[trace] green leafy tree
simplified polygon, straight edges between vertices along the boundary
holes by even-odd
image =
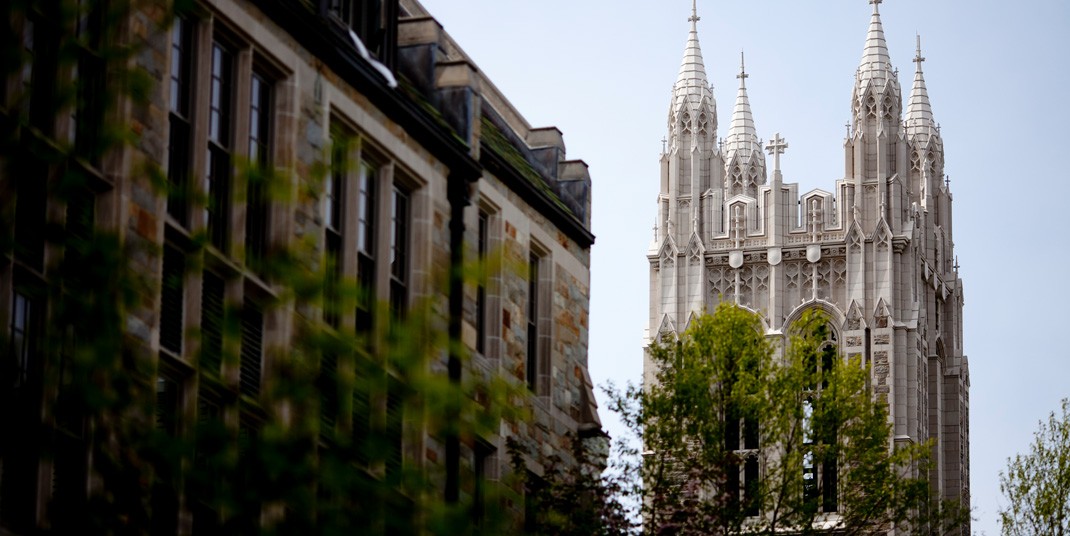
[[[792,325],[781,352],[765,334],[759,317],[744,309],[723,302],[712,315],[698,316],[680,339],[651,345],[651,357],[657,367],[654,383],[610,393],[611,403],[628,427],[643,439],[643,459],[633,467],[641,488],[644,532],[657,535],[816,533],[863,534],[895,528],[906,533],[941,534],[960,525],[969,515],[962,507],[931,501],[929,483],[923,479],[929,444],[892,447],[886,401],[870,392],[868,369],[857,356],[844,360],[835,344],[827,316],[813,309]]]
[[[1011,536],[1045,534],[1055,536],[1070,534],[1070,399],[1063,399],[1061,405],[1061,416],[1052,411],[1046,423],[1041,421],[1028,454],[1019,454],[1009,460],[1006,472],[1000,471],[1000,488],[1009,504],[999,512],[1003,535]]]

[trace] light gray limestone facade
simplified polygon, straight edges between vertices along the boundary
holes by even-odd
[[[844,141],[844,171],[828,191],[817,189],[799,195],[797,184],[785,182],[779,166],[788,143],[777,134],[763,144],[754,123],[746,87],[747,75],[741,65],[738,90],[726,137],[719,140],[715,97],[707,80],[697,34],[698,15],[693,12],[685,52],[669,110],[667,142],[660,157],[661,168],[655,236],[647,255],[651,273],[648,341],[684,332],[693,317],[727,300],[759,313],[770,337],[783,339],[793,323],[807,308],[821,308],[834,320],[843,356],[859,355],[871,366],[874,391],[887,400],[896,443],[934,441],[931,481],[935,494],[969,505],[969,369],[962,342],[963,281],[959,277],[952,236],[952,194],[944,173],[944,145],[926,91],[919,40],[915,73],[905,109],[903,90],[890,60],[878,8],[879,0],[875,0],[851,99],[849,135]],[[650,382],[654,371],[647,352],[643,375]]]

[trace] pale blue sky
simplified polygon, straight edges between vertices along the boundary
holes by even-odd
[[[1037,423],[1070,394],[1070,353],[1063,313],[1070,304],[1070,282],[1065,277],[1070,245],[1062,218],[1070,213],[1064,145],[1070,145],[1063,127],[1070,126],[1070,3],[1060,0],[995,1],[889,0],[880,6],[890,54],[906,93],[912,82],[915,33],[922,34],[925,76],[936,120],[941,123],[954,202],[954,237],[965,286],[965,346],[971,368],[971,427],[972,489],[976,534],[998,535],[999,474],[1012,454],[1026,450]],[[646,320],[648,267],[645,257],[656,208],[660,139],[665,135],[670,91],[678,70],[688,30],[690,0],[420,0],[533,126],[557,126],[564,134],[569,156],[589,163],[594,191],[590,367],[596,383],[639,381],[642,364],[641,339]],[[749,95],[759,136],[767,140],[779,131],[791,145],[782,162],[786,182],[799,182],[801,192],[820,187],[828,191],[843,172],[843,141],[854,74],[860,58],[871,7],[863,0],[730,2],[699,0],[699,34],[706,66],[718,103],[721,136],[725,136],[736,89],[740,49],[746,50]],[[618,425],[603,411],[610,432],[620,436]]]

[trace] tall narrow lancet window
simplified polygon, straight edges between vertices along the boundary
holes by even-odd
[[[829,378],[839,359],[838,338],[833,328],[827,325],[823,328],[825,340],[817,352],[806,356],[804,363],[809,380],[806,389],[803,405],[804,456],[803,461],[803,490],[805,498],[826,513],[838,511],[838,463],[834,446],[837,442],[838,428],[834,415],[823,412],[822,393],[829,385]]]
[[[232,167],[231,148],[233,81],[233,53],[223,44],[217,41],[212,44],[210,73],[208,161],[205,190],[208,195],[206,215],[208,232],[212,244],[225,253],[229,244],[230,195]]]

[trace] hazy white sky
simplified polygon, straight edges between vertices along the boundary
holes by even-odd
[[[1026,450],[1038,422],[1070,394],[1070,352],[1062,313],[1070,303],[1070,280],[1066,274],[1070,245],[1062,218],[1070,212],[1065,192],[1067,137],[1062,127],[1070,126],[1070,4],[1064,0],[979,1],[889,0],[880,6],[890,52],[906,94],[911,86],[916,32],[922,36],[925,76],[936,120],[941,123],[954,202],[954,238],[965,286],[965,346],[971,369],[971,477],[976,534],[998,535],[999,475],[1009,455]],[[642,367],[641,343],[648,304],[648,265],[645,257],[656,210],[660,140],[665,135],[670,92],[680,64],[687,35],[691,0],[420,0],[534,127],[556,125],[564,134],[569,157],[588,162],[595,190],[589,366],[596,383],[639,381]],[[708,76],[716,89],[721,137],[726,133],[735,94],[740,50],[746,50],[749,95],[759,136],[767,140],[779,131],[791,146],[781,160],[786,182],[800,182],[800,192],[830,187],[843,174],[843,142],[855,72],[860,59],[871,7],[865,0],[731,2],[698,0],[699,33]],[[620,436],[618,425],[602,410],[611,433]]]

